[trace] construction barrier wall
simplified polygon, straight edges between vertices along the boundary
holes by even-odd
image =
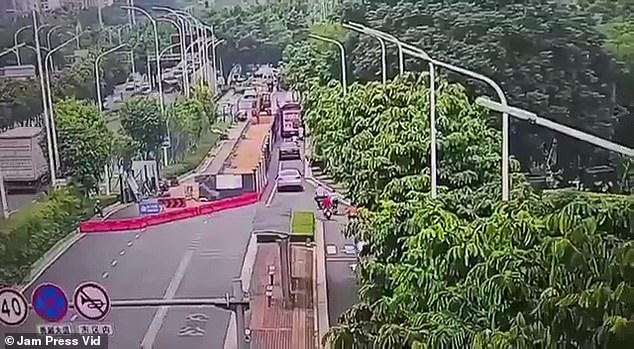
[[[203,204],[199,206],[184,208],[152,215],[117,220],[91,221],[82,222],[79,228],[81,233],[124,231],[137,230],[152,226],[185,219],[201,215],[205,215],[225,210],[244,206],[256,203],[258,200],[258,193],[251,193],[231,198]]]

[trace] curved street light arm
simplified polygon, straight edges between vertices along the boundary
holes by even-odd
[[[54,32],[58,29],[62,28],[62,26],[60,25],[56,25],[52,27],[51,27],[47,33],[46,37],[47,47],[50,48],[52,47],[51,42],[51,37]]]
[[[125,43],[116,46],[100,54],[96,57],[94,65],[95,74],[95,78],[97,97],[96,95],[99,111],[102,112],[103,110],[103,106],[101,96],[101,88],[100,75],[99,62],[103,57],[120,49],[129,45]]]
[[[415,46],[401,42],[393,36],[389,34],[357,24],[353,25],[366,29],[369,31],[383,36],[390,41],[396,43],[401,47],[405,48],[405,53],[426,60],[436,66],[440,66],[451,71],[465,75],[484,82],[494,89],[502,105],[506,107],[508,106],[506,97],[501,87],[493,80],[486,76],[467,69],[463,68],[444,62],[433,59],[427,53]],[[502,201],[509,201],[510,184],[509,171],[509,118],[507,113],[502,112],[502,134],[503,138],[502,153]]]
[[[344,97],[347,92],[347,77],[346,64],[345,49],[343,45],[338,41],[325,37],[313,34],[309,34],[309,37],[336,45],[339,49],[341,54],[341,63],[342,85]]]
[[[23,43],[21,43],[16,45],[1,52],[0,51],[0,56],[3,56],[10,53],[14,53],[15,51],[16,50],[20,48],[25,46],[27,44]]]
[[[159,98],[159,105],[161,112],[164,112],[164,100],[162,82],[162,72],[159,52],[160,48],[159,43],[157,23],[156,19],[147,11],[137,6],[121,6],[122,9],[127,9],[139,12],[148,18],[152,25],[154,33],[155,49],[155,53],[157,60],[156,64],[157,66],[157,74]]]
[[[372,33],[376,36],[379,36],[397,45],[398,50],[399,66],[399,74],[403,76],[404,70],[404,64],[403,47],[402,43],[391,34],[379,31],[354,22],[348,22],[348,25],[358,28],[369,34]]]
[[[384,38],[378,35],[374,35],[366,30],[346,23],[345,22],[342,26],[347,29],[360,33],[368,35],[378,40],[380,44],[381,48],[381,55],[382,77],[382,81],[384,85],[387,81],[386,46]]]
[[[51,79],[48,67],[53,65],[52,59],[52,55],[56,52],[60,50],[64,47],[72,43],[82,35],[87,32],[83,31],[70,39],[62,43],[47,53],[44,59],[44,66],[47,94],[47,106],[49,110],[50,121],[52,137],[52,145],[54,152],[55,164],[57,169],[59,170],[61,164],[60,163],[59,150],[57,140],[57,134],[54,113],[54,108],[51,85]]]

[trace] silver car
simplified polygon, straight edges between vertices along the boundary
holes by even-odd
[[[279,171],[277,179],[277,189],[281,191],[286,190],[291,190],[295,189],[300,191],[304,190],[301,173],[296,169],[284,169]]]
[[[301,160],[300,149],[299,145],[295,141],[289,140],[285,140],[281,146],[279,150],[279,160]]]

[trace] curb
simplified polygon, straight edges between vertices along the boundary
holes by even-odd
[[[314,259],[316,278],[314,283],[314,287],[316,291],[314,304],[316,321],[315,322],[315,326],[317,329],[317,348],[322,348],[321,341],[329,329],[330,327],[329,321],[327,283],[326,272],[326,267],[324,230],[323,221],[315,220],[316,226],[315,239],[315,255]]]
[[[79,229],[77,228],[55,244],[41,257],[31,265],[31,270],[29,274],[18,287],[21,292],[25,291],[55,262],[69,249],[86,235],[79,232]],[[117,204],[109,206],[115,208],[107,213],[102,220],[106,219],[117,212],[127,207],[125,204]]]

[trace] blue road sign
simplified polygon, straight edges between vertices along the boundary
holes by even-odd
[[[152,214],[156,214],[161,212],[161,207],[159,203],[155,202],[147,202],[143,203],[139,203],[139,213],[142,215]]]
[[[59,286],[49,283],[45,283],[39,285],[34,291],[32,297],[32,305],[35,312],[44,320],[48,322],[58,322],[62,320],[67,313],[68,309],[68,300],[65,293],[63,291]]]

